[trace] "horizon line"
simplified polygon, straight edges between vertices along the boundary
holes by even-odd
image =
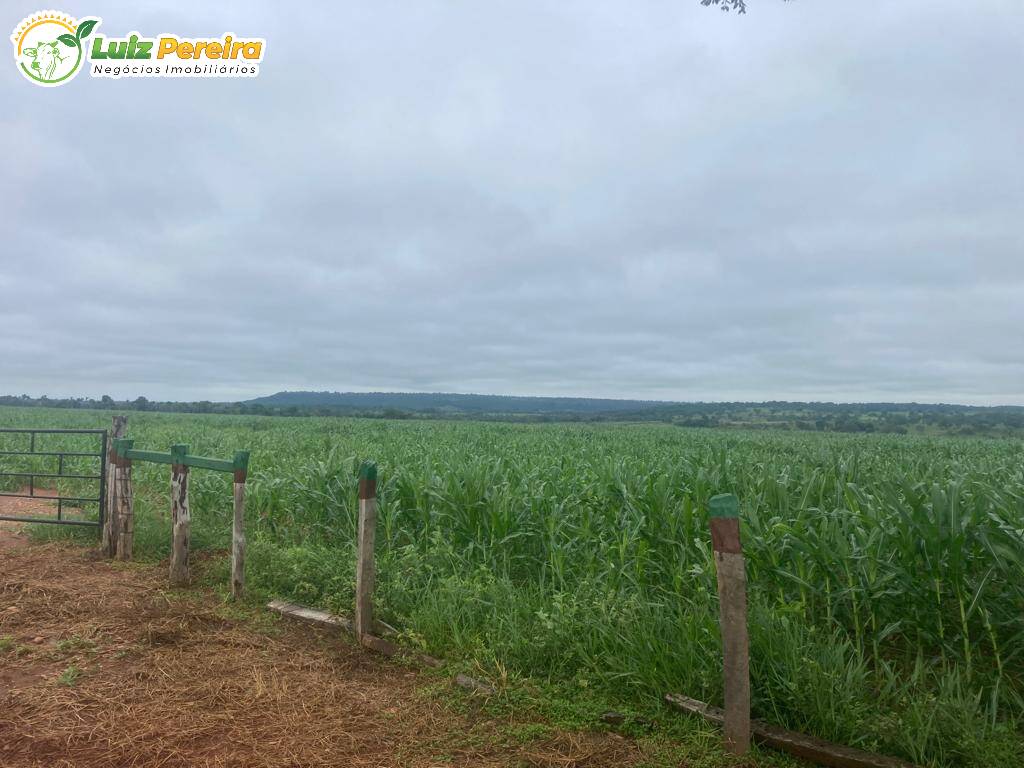
[[[132,398],[113,398],[114,402],[131,403],[142,397],[148,402],[157,403],[183,404],[208,402],[212,404],[243,404],[284,394],[353,395],[407,395],[473,397],[488,397],[533,400],[570,400],[603,401],[618,403],[637,403],[668,406],[705,404],[712,405],[734,404],[749,405],[779,404],[873,405],[939,406],[969,408],[1011,408],[1024,409],[1024,404],[1007,403],[982,405],[942,400],[931,401],[921,400],[889,400],[867,399],[863,400],[819,399],[798,400],[775,398],[758,400],[740,399],[702,399],[680,400],[647,399],[639,397],[614,397],[583,395],[522,395],[495,393],[413,390],[317,390],[313,389],[287,390],[241,399],[187,399],[183,400],[155,399],[142,395]],[[40,400],[87,400],[100,403],[105,394],[99,397],[84,395],[68,396],[28,395],[24,393],[0,395],[1,398]]]

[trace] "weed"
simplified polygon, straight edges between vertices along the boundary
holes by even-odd
[[[56,680],[56,684],[61,686],[72,687],[76,685],[83,672],[84,671],[75,666],[70,666],[62,671]]]

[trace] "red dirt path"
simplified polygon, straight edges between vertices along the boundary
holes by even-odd
[[[630,766],[643,759],[633,741],[610,734],[576,734],[554,731],[528,744],[510,736],[509,723],[455,712],[423,687],[442,683],[316,630],[225,604],[215,595],[199,589],[170,591],[163,566],[111,563],[76,545],[34,544],[5,524],[0,530],[0,764],[3,768],[257,766],[559,766],[563,768]]]

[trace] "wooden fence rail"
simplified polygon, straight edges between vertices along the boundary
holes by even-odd
[[[233,473],[232,561],[231,578],[232,595],[237,598],[242,596],[244,589],[245,536],[244,527],[245,486],[250,455],[249,451],[237,451],[231,461],[191,455],[188,446],[183,444],[173,445],[168,453],[134,449],[134,440],[120,436],[113,439],[114,485],[109,493],[117,512],[109,534],[104,530],[104,553],[116,555],[117,559],[128,560],[132,557],[134,524],[131,471],[133,461],[167,464],[171,467],[171,508],[172,542],[169,575],[170,583],[178,587],[190,583],[191,513],[189,502],[189,482],[190,468],[194,468]],[[114,429],[116,434],[119,424],[115,418]],[[116,538],[116,548],[110,543]],[[123,434],[123,421],[120,425]]]

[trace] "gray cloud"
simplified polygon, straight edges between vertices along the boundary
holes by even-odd
[[[0,138],[6,151],[0,178],[0,392],[237,399],[285,388],[430,390],[698,399],[879,399],[1024,404],[1024,97],[1015,80],[1024,60],[1024,16],[1017,0],[910,0],[867,10],[858,0],[754,2],[745,18],[704,9],[694,0],[634,3],[384,2],[307,5],[294,13],[281,4],[67,3],[71,15],[102,15],[105,33],[260,34],[269,40],[261,76],[249,81],[93,80],[84,75],[60,89],[34,89],[10,65],[0,68]],[[16,2],[8,26],[37,8]]]

